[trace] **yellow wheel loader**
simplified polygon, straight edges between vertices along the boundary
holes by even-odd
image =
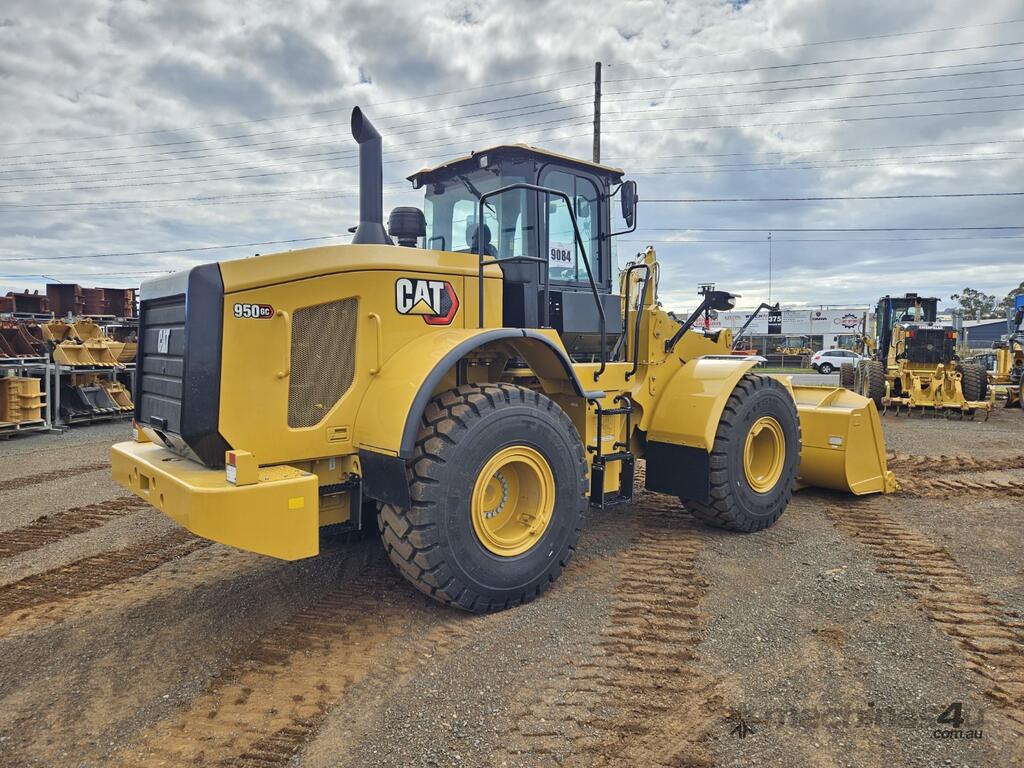
[[[926,409],[934,413],[972,415],[979,410],[987,416],[992,405],[988,398],[987,374],[982,366],[960,360],[956,353],[957,332],[952,325],[937,321],[937,298],[908,293],[901,297],[884,296],[879,300],[876,310],[876,338],[873,345],[864,345],[875,352],[873,358],[859,361],[852,382],[848,371],[842,373],[841,382],[872,400],[884,412],[891,407],[897,415],[903,408],[908,414],[917,409]]]
[[[704,309],[727,310],[735,297],[716,290],[683,323],[670,317],[658,302],[659,265],[653,248],[639,255],[620,275],[612,267],[612,204],[617,196],[627,231],[635,229],[636,186],[617,169],[517,144],[493,147],[411,175],[412,185],[425,190],[424,209],[396,208],[383,226],[381,137],[358,108],[352,114],[352,132],[360,148],[360,222],[351,243],[204,265],[142,285],[135,414],[136,439],[113,447],[114,478],[199,536],[278,558],[297,559],[318,555],[321,534],[378,530],[391,560],[416,587],[441,602],[482,613],[532,600],[552,583],[571,559],[588,507],[600,508],[632,500],[635,461],[646,460],[645,488],[679,498],[679,508],[717,527],[755,532],[777,521],[799,483],[862,494],[892,491],[877,412],[870,400],[839,388],[804,387],[753,372],[758,359],[730,356],[731,335],[691,330]]]

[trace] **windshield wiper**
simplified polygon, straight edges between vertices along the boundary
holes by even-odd
[[[457,177],[460,180],[470,193],[474,195],[479,202],[482,198],[482,194],[468,178],[462,174],[458,174]],[[484,204],[490,211],[496,215],[496,211],[490,202],[485,202]]]

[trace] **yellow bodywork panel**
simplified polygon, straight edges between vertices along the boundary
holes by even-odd
[[[413,402],[425,379],[452,349],[486,332],[479,329],[453,329],[436,330],[428,335],[410,341],[396,353],[399,364],[385,365],[369,385],[358,412],[358,444],[372,449],[397,455],[399,451],[404,427]]]
[[[646,412],[640,428],[647,428],[649,440],[704,449],[711,452],[722,412],[735,386],[745,373],[756,365],[756,361],[742,358],[733,359],[706,357],[686,362],[657,394],[649,421]]]
[[[790,376],[773,376],[783,382],[792,393],[797,406],[802,435],[801,461],[798,480],[801,485],[822,487],[858,495],[895,492],[896,482],[893,473],[887,469],[883,433],[877,410],[871,400],[840,387],[792,385]]]
[[[124,442],[112,447],[112,473],[115,480],[198,536],[261,554],[287,560],[294,560],[317,555],[319,550],[318,482],[315,475],[287,466],[262,467],[258,471],[258,481],[252,485],[236,486],[228,482],[223,469],[210,469],[151,442]]]
[[[364,447],[396,452],[407,408],[429,366],[454,343],[479,330],[477,256],[392,246],[343,246],[226,262],[220,265],[225,286],[219,415],[219,431],[230,445],[243,446],[266,465],[345,455]],[[450,286],[456,305],[446,324],[433,324],[421,302],[402,307],[395,293],[400,283]],[[338,399],[313,403],[320,411],[315,419],[305,419],[296,426],[289,400],[316,389],[317,383],[341,366],[348,366],[352,381]],[[348,327],[328,327],[304,320],[306,313],[325,304],[350,301]],[[501,282],[498,267],[487,267],[485,282],[486,323],[500,326]]]

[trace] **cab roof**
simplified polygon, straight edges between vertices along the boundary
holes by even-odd
[[[554,159],[569,166],[574,166],[604,175],[614,182],[619,182],[624,174],[623,169],[591,162],[522,143],[517,144],[503,144],[472,152],[468,155],[456,158],[436,166],[424,168],[406,178],[417,188],[422,186],[435,174],[445,171],[463,170],[479,168],[479,157],[486,155],[494,155],[498,157],[521,155],[525,154]]]

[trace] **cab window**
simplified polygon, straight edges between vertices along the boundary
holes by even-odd
[[[528,194],[523,190],[515,190],[488,198],[484,205],[483,229],[477,226],[480,197],[486,193],[521,180],[488,172],[480,172],[472,174],[459,174],[443,182],[435,183],[428,188],[423,209],[427,220],[426,247],[435,250],[477,253],[482,236],[483,253],[498,257],[530,255],[532,240],[529,236]]]
[[[596,282],[600,282],[602,278],[599,267],[600,241],[600,230],[598,218],[599,200],[597,188],[589,179],[560,170],[550,169],[541,176],[541,185],[564,192],[572,202],[587,258]],[[565,282],[587,282],[586,268],[581,261],[582,255],[575,240],[571,216],[565,200],[550,195],[547,203],[545,251],[548,259],[549,276],[552,281]]]

